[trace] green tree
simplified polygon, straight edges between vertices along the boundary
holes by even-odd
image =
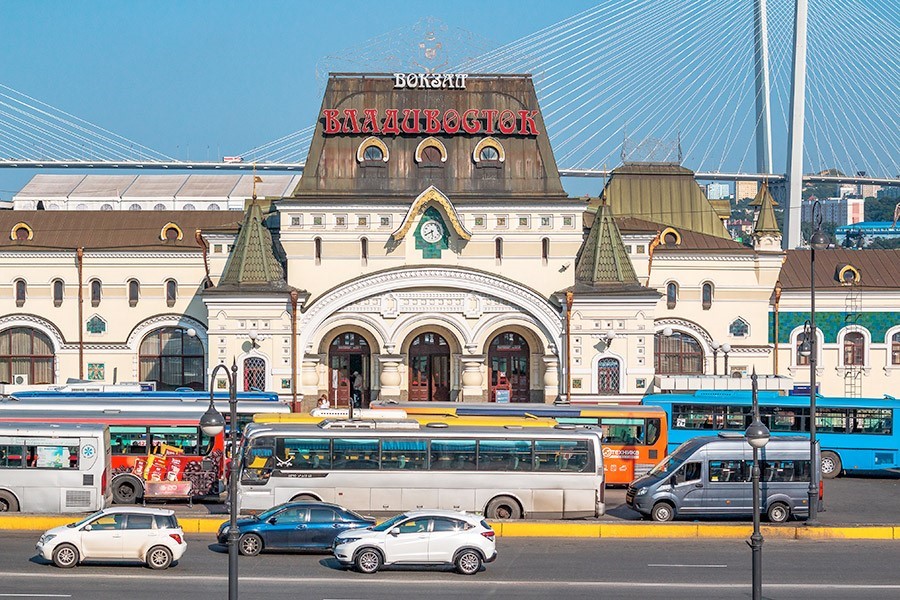
[[[880,197],[882,198],[867,197],[865,200],[865,221],[893,221],[894,213],[898,200],[893,198]]]

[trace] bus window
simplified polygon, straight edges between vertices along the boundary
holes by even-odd
[[[113,455],[144,455],[148,453],[147,442],[147,427],[110,426],[111,448]]]
[[[891,409],[855,409],[852,414],[850,421],[851,424],[850,433],[858,433],[882,435],[892,435],[892,428]]]
[[[4,445],[0,447],[0,468],[22,468],[23,446]]]
[[[810,460],[776,460],[774,461],[761,461],[761,481],[768,482],[808,482],[810,478]]]
[[[168,426],[164,427],[151,427],[150,430],[153,448],[153,453],[165,454],[166,452],[179,451],[187,455],[199,455],[200,451],[200,431],[198,427],[180,426]]]
[[[745,430],[750,424],[752,420],[751,408],[743,406],[725,406],[725,429]]]
[[[414,470],[424,470],[427,466],[427,441],[423,439],[401,439],[382,439],[381,457],[381,468],[391,470],[395,469]]]
[[[478,445],[478,471],[532,471],[532,444],[530,440],[481,440]]]
[[[26,468],[74,469],[78,469],[78,465],[79,447],[57,446],[27,446],[27,457]]]
[[[847,433],[846,423],[847,417],[847,410],[843,409],[822,409],[816,411],[816,426],[819,433]]]
[[[645,445],[645,420],[636,418],[601,418],[600,421],[603,428],[603,443],[618,445]]]
[[[661,419],[646,419],[646,444],[650,446],[656,444],[659,439],[661,432]]]
[[[333,439],[333,461],[332,468],[342,470],[375,470],[379,469],[379,439],[357,439]]]
[[[787,431],[798,432],[807,430],[808,420],[808,411],[801,408],[761,407],[760,410],[762,422],[772,431]]]
[[[584,440],[571,441],[567,440],[536,440],[534,456],[535,470],[542,471],[584,472],[593,469],[593,463],[588,443]]]
[[[431,470],[476,470],[476,440],[431,440]]]
[[[714,425],[714,417],[718,407],[714,406],[683,404],[673,405],[672,423],[674,428],[679,429],[712,429],[719,427]]]
[[[251,441],[244,451],[244,468],[241,474],[241,484],[258,485],[266,483],[270,476],[274,467],[275,439],[262,437]]]
[[[331,468],[331,461],[330,440],[323,438],[279,438],[277,442],[274,463],[275,468],[284,469],[326,470]]]
[[[709,461],[709,482],[743,482],[747,480],[745,470],[746,462],[739,460],[718,460],[714,461]]]

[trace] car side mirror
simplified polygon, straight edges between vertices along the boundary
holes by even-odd
[[[88,524],[83,527],[83,531],[91,531],[92,529],[92,525]]]
[[[673,474],[670,479],[669,482],[672,487],[675,487],[677,484],[678,483],[676,474]]]
[[[396,528],[391,529],[390,534],[393,536],[398,536],[400,533],[400,528],[398,527],[394,527]]]
[[[275,517],[272,517],[268,519],[267,523],[273,525],[277,523],[278,521],[279,520]]]

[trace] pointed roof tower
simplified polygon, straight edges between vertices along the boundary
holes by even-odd
[[[639,286],[635,272],[624,246],[621,235],[614,221],[611,210],[604,199],[596,214],[588,236],[576,261],[575,275],[576,285],[580,284],[593,287],[600,287],[613,285],[624,286]]]
[[[775,249],[773,244],[780,250],[782,236],[774,210],[777,203],[769,192],[767,182],[763,182],[756,196],[750,204],[758,208],[754,224],[754,230],[752,235],[754,249],[761,250]]]
[[[218,285],[204,293],[257,292],[262,293],[289,292],[294,289],[286,283],[283,266],[275,255],[272,236],[264,222],[264,216],[258,202],[252,202],[246,214],[237,239]]]

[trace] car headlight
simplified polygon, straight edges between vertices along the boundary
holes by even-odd
[[[636,496],[641,496],[645,495],[648,491],[648,488],[641,488],[636,492]]]
[[[339,545],[351,543],[361,540],[363,538],[357,537],[347,537],[345,538],[339,538],[335,540],[335,545]]]
[[[44,534],[40,539],[40,543],[45,544],[52,540],[53,538],[57,537],[56,534]]]
[[[219,533],[223,535],[228,533],[230,530],[230,526],[228,525],[226,525],[221,528]]]

